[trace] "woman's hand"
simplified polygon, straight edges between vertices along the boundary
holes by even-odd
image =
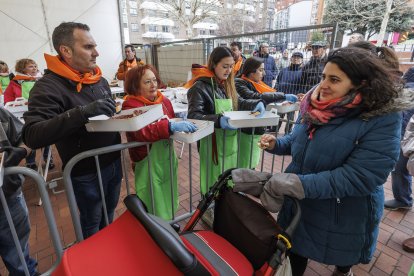
[[[299,103],[300,102],[302,101],[305,95],[304,93],[300,93],[298,94],[297,95]]]
[[[260,112],[256,117],[259,118],[263,117],[265,112],[265,107],[263,103],[264,102],[259,102],[256,106],[251,112],[251,113]]]
[[[259,141],[258,146],[262,149],[273,150],[275,146],[276,142],[276,137],[272,135],[268,134],[263,134],[265,135],[262,135]]]

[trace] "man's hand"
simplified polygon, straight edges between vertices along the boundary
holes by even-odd
[[[4,164],[5,167],[16,166],[20,163],[21,160],[27,156],[28,151],[23,147],[17,147],[7,146],[1,148],[1,151],[7,152],[7,156],[5,161]]]
[[[116,105],[114,100],[110,98],[106,98],[104,99],[100,99],[81,107],[81,111],[82,115],[86,118],[88,118],[100,115],[105,115],[109,117],[112,117],[116,111]]]

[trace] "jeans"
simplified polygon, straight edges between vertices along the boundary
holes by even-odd
[[[412,181],[412,177],[407,170],[407,166],[408,158],[404,157],[402,152],[400,149],[400,155],[398,160],[393,171],[391,172],[392,186],[393,195],[396,200],[408,206],[412,206],[413,202],[412,195],[411,197],[412,191],[412,186],[411,188]]]
[[[103,207],[99,187],[99,181],[97,172],[80,176],[72,177],[72,183],[79,211],[82,230],[83,235],[85,239],[96,233],[106,226],[105,218],[103,212]],[[119,158],[109,165],[101,169],[102,182],[106,205],[109,223],[111,223],[113,219],[115,209],[117,205],[120,193],[122,174],[121,160]]]
[[[35,164],[36,162],[36,150],[32,150],[30,154],[26,157],[26,164]],[[43,151],[43,158],[45,162],[47,159],[50,148],[50,146],[46,146]],[[53,159],[52,156],[51,159]]]
[[[16,197],[8,201],[8,205],[21,246],[30,275],[33,275],[38,272],[36,270],[37,262],[29,256],[29,250],[28,241],[30,233],[30,225],[26,203],[22,193],[21,193]],[[20,261],[12,236],[6,217],[5,212],[1,206],[0,208],[0,255],[5,265],[11,276],[16,276],[25,275],[23,266]]]

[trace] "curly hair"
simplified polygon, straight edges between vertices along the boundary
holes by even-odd
[[[327,61],[336,64],[350,79],[352,83],[361,94],[362,100],[362,106],[363,114],[381,109],[385,106],[392,104],[395,99],[399,97],[399,92],[402,87],[400,82],[396,82],[395,70],[391,68],[387,68],[382,60],[377,55],[367,51],[367,50],[351,46],[335,50],[328,55]]]
[[[20,73],[24,74],[25,69],[27,65],[31,64],[35,64],[37,67],[37,63],[34,60],[25,58],[17,61],[15,67],[15,71]]]

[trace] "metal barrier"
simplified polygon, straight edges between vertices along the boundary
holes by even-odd
[[[23,252],[10,212],[2,187],[3,185],[3,180],[5,175],[21,174],[32,178],[37,185],[43,204],[43,208],[47,221],[48,228],[52,241],[54,249],[56,255],[56,259],[51,268],[41,275],[50,275],[52,272],[60,262],[63,254],[63,249],[56,224],[47,190],[46,183],[40,174],[31,169],[23,167],[8,167],[10,168],[1,169],[0,174],[0,200],[8,222],[10,229],[19,257],[24,269],[25,275],[30,276]],[[3,168],[3,162],[4,158],[2,158],[1,168]]]
[[[328,49],[331,49],[340,44],[336,39],[337,28],[335,24],[324,24],[293,28],[253,33],[249,33],[234,35],[181,41],[160,43],[151,45],[156,53],[153,63],[157,68],[164,82],[172,86],[178,86],[183,83],[188,79],[188,73],[191,69],[191,64],[195,63],[206,64],[208,56],[215,47],[220,46],[229,46],[234,41],[241,42],[243,47],[242,52],[245,57],[249,57],[257,54],[261,42],[266,42],[269,44],[270,55],[275,59],[277,67],[276,78],[280,72],[290,64],[290,58],[293,52],[300,52],[303,56],[303,64],[307,63],[312,55],[310,48],[309,42],[318,40],[325,42]],[[298,92],[294,94],[307,92],[309,84],[299,82],[291,84],[297,87],[290,88],[289,84],[281,84],[277,83],[276,87],[279,91],[291,93],[290,89]],[[282,53],[285,49],[288,54],[288,60],[283,61]],[[289,77],[285,71],[285,78]]]

